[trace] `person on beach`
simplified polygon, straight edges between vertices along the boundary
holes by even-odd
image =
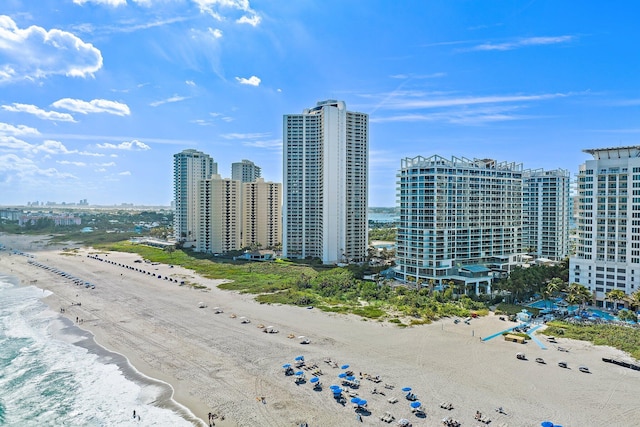
[[[134,408],[133,413],[133,418],[136,418],[136,411]]]

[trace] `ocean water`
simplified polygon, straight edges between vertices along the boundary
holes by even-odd
[[[177,426],[194,426],[176,411],[162,407],[154,406],[152,402],[164,400],[169,392],[165,384],[144,377],[129,367],[121,368],[127,361],[121,356],[107,351],[96,346],[90,336],[77,328],[50,309],[40,300],[46,293],[35,287],[18,286],[9,277],[0,275],[0,426]],[[133,418],[134,409],[141,419]]]

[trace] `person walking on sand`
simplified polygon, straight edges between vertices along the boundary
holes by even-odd
[[[134,408],[133,413],[133,418],[136,418],[136,411]]]

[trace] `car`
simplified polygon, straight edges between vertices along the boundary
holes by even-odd
[[[568,368],[568,366],[566,362],[562,361],[560,361],[559,363],[558,361],[558,366],[562,368]]]
[[[587,373],[591,373],[588,367],[584,366],[580,366],[579,369],[580,372]]]

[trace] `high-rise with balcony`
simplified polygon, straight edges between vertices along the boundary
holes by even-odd
[[[269,182],[265,182],[263,178],[257,178],[255,181],[242,183],[242,247],[248,247],[257,246],[261,248],[272,248],[282,243],[281,213],[282,193],[282,185],[279,183]]]
[[[547,259],[551,261],[561,261],[569,255],[569,215],[570,175],[568,171],[562,169],[547,171],[541,170],[526,170],[523,175],[523,230],[522,245],[527,252],[539,259]]]
[[[244,159],[240,162],[236,162],[232,163],[232,174],[231,178],[234,180],[237,180],[243,183],[256,181],[256,179],[261,177],[261,168],[253,163],[254,162]]]
[[[401,167],[397,176],[397,198],[400,218],[397,231],[396,273],[398,278],[404,281],[437,286],[455,286],[459,292],[490,293],[493,276],[506,274],[514,266],[522,262],[522,165],[486,159],[445,158],[435,155],[427,158],[420,156],[401,160]]]
[[[179,242],[183,243],[185,247],[193,247],[196,242],[195,232],[198,226],[198,211],[197,204],[200,181],[208,178],[217,173],[217,165],[209,155],[193,149],[188,149],[174,155],[174,238]]]
[[[315,107],[304,110],[302,114],[284,115],[283,146],[284,199],[283,204],[283,256],[290,258],[318,258],[325,264],[365,262],[367,254],[368,149],[369,135],[367,114],[347,111],[344,101],[328,100],[317,103]]]
[[[637,291],[640,284],[640,146],[619,147],[582,150],[593,156],[593,160],[589,160],[580,166],[578,174],[578,185],[574,208],[578,234],[575,255],[570,257],[569,281],[584,285],[594,294],[597,306],[603,306],[606,302],[606,293],[612,290],[621,290],[628,294]]]
[[[199,189],[197,202],[198,212],[198,225],[196,238],[195,250],[199,252],[212,253],[222,253],[241,249],[241,236],[240,232],[241,214],[240,181],[220,178],[220,175],[214,174],[210,179],[199,180]]]

